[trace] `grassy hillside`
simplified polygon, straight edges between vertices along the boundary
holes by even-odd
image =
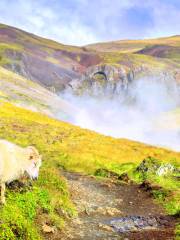
[[[104,168],[119,173],[128,170],[130,175],[137,180],[137,176],[132,174],[131,170],[145,158],[149,156],[160,160],[164,162],[170,162],[177,165],[180,158],[180,153],[173,152],[163,149],[124,139],[115,139],[98,134],[94,132],[76,127],[67,123],[51,119],[44,115],[26,110],[1,101],[0,114],[0,138],[4,138],[22,146],[35,145],[43,156],[43,164],[40,173],[39,180],[31,186],[28,186],[24,189],[13,191],[10,188],[7,193],[7,205],[0,209],[0,216],[1,220],[0,231],[0,239],[40,239],[42,236],[42,227],[45,218],[47,223],[54,226],[58,229],[62,229],[64,221],[76,215],[76,210],[71,202],[65,180],[60,176],[60,169],[64,169],[74,171],[79,171],[88,174],[94,174],[99,169]],[[172,208],[177,207],[177,194],[169,206],[169,212],[172,212]],[[166,185],[172,188],[172,181],[159,181],[160,185]],[[178,189],[174,183],[174,190]]]
[[[32,110],[42,112],[52,116],[56,112],[58,112],[62,118],[65,118],[70,116],[73,110],[73,107],[69,104],[53,93],[44,88],[38,84],[27,79],[2,67],[0,67],[0,98],[1,100],[5,100]]]
[[[92,49],[97,51],[108,52],[118,52],[116,51],[125,52],[135,52],[140,50],[146,47],[146,46],[159,45],[166,45],[180,47],[180,37],[179,35],[177,36],[168,37],[162,38],[153,39],[135,40],[124,40],[108,42],[100,43],[93,44],[87,45],[87,48]]]
[[[121,54],[124,58],[125,59],[127,59],[126,55],[133,59],[138,63],[141,58],[143,60],[145,64],[149,64],[149,60],[156,63],[157,66],[162,64],[163,63],[168,65],[172,67],[177,67],[180,63],[180,36],[178,35],[179,36],[175,36],[164,38],[153,39],[137,40],[125,40],[109,42],[93,44],[87,46],[87,49],[92,50],[99,52],[104,52],[107,56],[115,54],[117,57],[117,54]],[[164,59],[167,60],[171,60],[168,62],[164,61]],[[147,55],[145,56],[143,58],[143,55]],[[151,58],[148,57],[151,56]]]
[[[11,27],[11,30],[17,37],[16,41],[23,41],[25,43],[26,41],[27,45],[29,43],[33,43],[45,48],[49,48],[63,50],[76,51],[80,51],[81,49],[81,48],[74,46],[67,45],[61,44],[55,41],[48,39],[36,36],[37,35],[32,34],[14,27]],[[4,29],[8,29],[8,26],[4,24],[0,24],[0,28],[3,30]]]
[[[86,58],[91,58],[91,54],[87,54],[80,48],[61,44],[57,42],[34,35],[16,28],[12,27],[2,24],[0,24],[0,65],[10,70],[23,76],[36,82],[40,83],[48,88],[53,90],[56,88],[61,89],[73,78],[78,78],[80,73],[84,70],[84,66],[80,63],[81,55]]]

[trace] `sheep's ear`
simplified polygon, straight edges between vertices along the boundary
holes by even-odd
[[[36,148],[33,146],[29,146],[26,148],[35,153],[37,153],[38,152]]]
[[[27,148],[28,156],[29,161],[30,160],[34,159],[34,158],[39,156],[37,149],[33,146],[28,146]]]

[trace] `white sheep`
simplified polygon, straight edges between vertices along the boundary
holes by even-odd
[[[36,148],[32,146],[28,146],[27,148],[23,148],[5,140],[0,139],[0,174],[1,196],[1,203],[4,204],[5,202],[5,183],[8,183],[21,177],[26,173],[31,179],[35,179],[38,177],[39,169],[40,165],[41,167],[41,156],[38,152]]]

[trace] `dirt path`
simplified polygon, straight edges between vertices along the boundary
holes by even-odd
[[[70,239],[79,240],[108,240],[120,239],[129,240],[133,239],[140,240],[170,240],[174,239],[173,233],[174,219],[165,215],[161,207],[156,205],[148,193],[142,191],[137,185],[116,184],[109,180],[104,181],[100,181],[92,177],[81,175],[82,174],[64,172],[63,174],[67,179],[71,194],[72,199],[78,210],[78,217],[68,224],[62,235],[55,239],[70,240]]]

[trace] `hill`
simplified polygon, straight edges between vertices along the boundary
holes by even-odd
[[[113,80],[114,84],[122,83],[123,79],[128,84],[140,76],[155,75],[166,72],[173,76],[179,82],[179,57],[180,37],[176,36],[167,38],[144,40],[127,40],[105,43],[101,43],[90,45],[83,47],[79,47],[64,45],[51,40],[39,37],[16,28],[1,24],[0,27],[0,65],[28,79],[36,82],[54,92],[58,93],[67,88],[73,89],[75,91],[83,86],[86,86],[86,82],[98,81],[97,77],[100,73],[104,73],[108,82]]]
[[[180,47],[180,35],[176,35],[176,36],[167,37],[154,39],[134,40],[124,40],[108,42],[92,44],[85,46],[89,49],[92,49],[96,51],[107,52],[123,52],[125,53],[129,52],[130,53],[134,53],[142,50],[147,47],[153,47],[151,46],[161,45],[165,47],[167,46],[172,47]]]
[[[22,106],[26,108],[45,113],[52,116],[58,112],[60,117],[63,119],[70,118],[73,111],[74,111],[74,107],[56,95],[40,85],[21,76],[2,67],[0,67],[0,99],[9,102],[11,102],[17,105]]]
[[[8,26],[1,24],[0,27],[0,65],[5,67],[23,76],[39,83],[45,86],[53,91],[55,89],[59,90],[63,89],[66,84],[74,78],[78,78],[84,70],[86,66],[92,63],[90,62],[98,63],[98,58],[96,61],[96,55],[92,53],[87,53],[80,48],[72,46],[68,46],[58,43],[54,41],[42,38],[13,27]]]

